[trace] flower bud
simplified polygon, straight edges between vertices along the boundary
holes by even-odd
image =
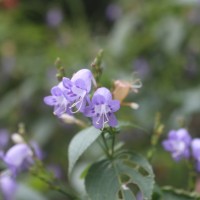
[[[17,144],[25,143],[25,142],[22,136],[17,133],[13,133],[15,134],[12,134],[11,138],[14,143]]]

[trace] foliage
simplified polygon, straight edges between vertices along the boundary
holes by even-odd
[[[1,0],[0,5],[0,77],[1,81],[0,94],[0,128],[7,128],[10,135],[16,131],[18,123],[23,122],[26,126],[26,132],[23,136],[27,141],[36,140],[44,151],[43,167],[39,166],[36,171],[43,170],[55,164],[59,166],[61,177],[57,183],[48,172],[44,177],[50,181],[50,186],[35,180],[37,178],[27,173],[19,176],[17,180],[20,184],[17,196],[18,200],[28,196],[33,199],[63,199],[63,195],[53,191],[52,187],[58,186],[74,195],[88,197],[84,189],[82,180],[78,177],[83,171],[87,192],[92,199],[107,199],[98,195],[110,194],[110,199],[114,198],[113,193],[127,199],[135,199],[139,190],[149,199],[152,193],[152,200],[167,199],[199,199],[198,193],[187,191],[190,173],[184,161],[174,164],[167,153],[163,151],[160,144],[166,133],[173,128],[187,127],[193,138],[199,137],[200,111],[199,96],[200,50],[199,45],[200,21],[199,2],[195,0],[182,0],[144,1],[129,0],[97,1],[84,0],[77,2],[73,0],[65,1],[36,1]],[[56,119],[44,104],[43,99],[49,92],[49,88],[57,84],[57,78],[68,77],[82,68],[90,68],[98,82],[98,87],[105,87],[113,89],[115,80],[122,80],[132,83],[139,77],[144,85],[138,94],[130,93],[117,115],[120,122],[118,127],[102,132],[90,126],[90,121],[79,114],[76,115],[75,124],[66,123],[63,119]],[[132,183],[125,184],[125,190],[120,190],[121,173],[124,169],[128,173],[124,176]],[[131,101],[139,103],[139,109],[135,111],[127,104]],[[108,174],[116,181],[116,185],[109,186]],[[154,119],[159,111],[162,117],[162,123],[158,120],[154,124]],[[149,174],[149,177],[137,170],[138,165]],[[127,157],[120,157],[122,148],[127,153]],[[5,169],[4,163],[0,161],[0,171]],[[136,176],[141,178],[142,182],[134,181]],[[98,173],[102,173],[102,179],[97,179]],[[151,187],[146,190],[148,180]],[[130,164],[125,161],[127,159],[133,160]],[[154,181],[157,185],[152,192]],[[113,145],[113,133],[116,137]],[[11,147],[11,141],[5,151]],[[93,187],[98,184],[102,187]],[[99,48],[104,50],[99,52]],[[126,188],[130,186],[130,190]]]

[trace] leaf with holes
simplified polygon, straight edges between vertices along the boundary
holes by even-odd
[[[89,127],[81,131],[74,136],[71,141],[69,145],[68,153],[69,165],[68,172],[70,176],[71,173],[73,168],[77,161],[80,157],[95,140],[100,136],[101,132],[101,131],[93,127]]]
[[[118,199],[125,200],[136,200],[136,196],[139,192],[142,193],[143,200],[150,200],[152,195],[154,184],[154,176],[152,168],[146,159],[142,156],[136,153],[130,152],[122,152],[117,155],[114,159],[110,160],[106,159],[93,164],[90,168],[86,177],[85,183],[87,192],[92,200],[114,200]]]

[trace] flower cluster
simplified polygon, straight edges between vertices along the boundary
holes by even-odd
[[[24,142],[23,138],[18,134],[13,134],[12,141],[16,143],[12,147],[7,150],[7,152],[4,152],[4,149],[7,148],[9,141],[9,135],[7,131],[3,129],[1,130],[0,131],[0,160],[6,165],[6,169],[2,172],[0,172],[0,190],[3,196],[3,199],[7,200],[11,200],[15,198],[14,197],[17,187],[16,181],[16,177],[23,171],[29,169],[30,166],[34,164],[34,156],[41,160],[41,152],[38,146],[35,142],[32,142],[31,146],[30,146]]]
[[[196,162],[196,167],[197,171],[200,171],[200,139],[198,138],[192,139],[189,133],[186,129],[182,128],[178,130],[171,130],[168,134],[168,139],[164,140],[162,144],[165,150],[170,152],[172,154],[172,158],[176,161],[178,161],[184,158],[187,159],[188,159],[192,156]]]
[[[97,89],[94,93],[92,99],[90,99],[90,93],[92,85],[92,81],[95,84],[94,78],[90,70],[86,69],[81,69],[73,75],[71,79],[64,77],[60,83],[56,86],[51,89],[51,95],[44,98],[44,102],[48,105],[54,107],[54,114],[58,116],[58,117],[62,117],[63,114],[67,114],[71,115],[75,113],[79,112],[83,113],[86,117],[91,117],[94,126],[98,129],[104,128],[106,124],[113,127],[117,126],[117,119],[113,113],[120,109],[120,102],[117,100],[113,100],[111,92],[107,88],[103,87]]]

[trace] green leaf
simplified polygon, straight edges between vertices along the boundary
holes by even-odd
[[[89,127],[77,133],[72,139],[69,145],[68,154],[69,163],[69,167],[68,172],[70,176],[71,173],[73,168],[77,161],[80,157],[95,140],[100,136],[101,132],[101,131],[93,127]]]
[[[140,191],[142,194],[144,200],[150,200],[152,193],[154,185],[154,176],[152,168],[146,159],[140,155],[132,152],[121,152],[112,160],[106,159],[93,164],[89,170],[85,181],[86,189],[88,194],[92,200],[114,200],[119,199],[128,200],[132,200],[136,199],[136,194]]]
[[[172,187],[168,186],[166,186],[162,188],[163,194],[163,199],[166,200],[173,200],[171,199],[176,200],[200,200],[200,195],[198,193],[192,192],[188,192],[184,190],[176,189]]]
[[[21,183],[19,185],[18,183],[18,188],[17,192],[16,197],[17,200],[28,200],[26,199],[33,200],[47,200],[46,197],[42,196],[43,195],[29,187],[28,186]]]
[[[122,128],[136,128],[145,132],[146,134],[147,132],[148,131],[144,128],[131,122],[125,121],[119,121],[118,126],[117,127],[121,129]]]

